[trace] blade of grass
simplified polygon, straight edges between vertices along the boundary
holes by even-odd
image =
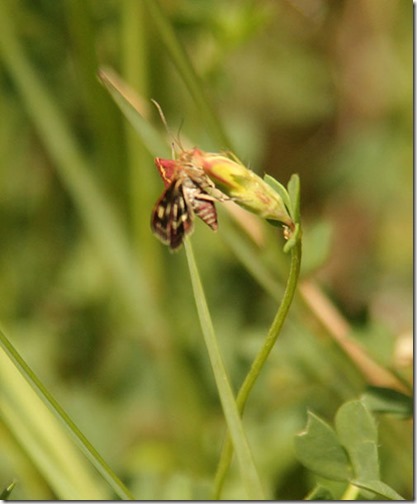
[[[185,405],[198,409],[199,400],[196,388],[191,378],[191,370],[186,360],[171,339],[162,307],[156,303],[154,290],[137,251],[133,254],[120,220],[90,174],[90,167],[72,134],[65,117],[45,87],[39,75],[31,64],[16,35],[13,25],[13,18],[9,13],[8,4],[7,0],[0,2],[0,57],[22,97],[24,104],[55,167],[85,224],[99,255],[113,278],[122,298],[138,328],[137,333],[147,341],[145,347],[155,357],[155,371],[165,390],[166,401],[176,417],[176,435],[181,438],[193,436],[199,430],[183,429],[186,413]],[[113,92],[130,114],[129,118],[140,131],[145,145],[157,152],[165,151],[169,157],[169,149],[156,129],[150,126],[120,95]]]
[[[0,416],[4,424],[12,434],[15,440],[35,464],[37,469],[59,500],[107,500],[111,494],[103,492],[99,481],[90,480],[89,467],[79,459],[72,457],[74,448],[63,435],[56,435],[59,431],[51,418],[43,414],[41,403],[41,410],[37,410],[35,422],[33,422],[33,416],[24,415],[31,407],[31,398],[25,390],[25,403],[19,400],[4,398],[0,404]],[[11,387],[10,382],[6,380],[9,389],[13,388],[13,395],[16,390],[15,384]],[[55,445],[48,444],[48,439],[56,441]],[[15,370],[15,377],[20,375]],[[74,477],[75,472],[80,478]]]
[[[154,333],[163,334],[167,332],[163,326],[164,317],[155,301],[140,260],[135,260],[120,221],[90,174],[89,165],[79,148],[63,115],[27,58],[13,28],[12,18],[7,9],[8,2],[0,2],[0,55],[6,68],[12,77],[23,99],[29,114],[39,133],[49,154],[54,162],[59,174],[76,205],[96,246],[97,250],[120,289],[120,293],[135,320],[141,325],[151,347],[155,344]]]
[[[156,129],[151,125],[147,119],[149,115],[149,104],[143,100],[124,83],[112,69],[105,67],[101,67],[99,73],[99,78],[103,84],[107,89],[125,116],[135,129],[144,145],[153,156],[167,157],[171,157],[171,152],[168,146],[168,143]]]
[[[215,113],[203,88],[203,85],[198,76],[185,50],[177,36],[159,3],[158,0],[144,0],[145,3],[151,15],[159,35],[165,46],[165,47],[194,100],[204,122],[211,133],[223,150],[233,150],[231,143],[218,117]]]
[[[152,298],[152,291],[146,283],[146,276],[132,256],[120,224],[102,196],[88,172],[88,164],[77,147],[63,117],[43,86],[38,76],[27,60],[15,36],[10,18],[7,14],[6,7],[7,3],[0,3],[0,49],[4,61],[20,90],[33,121],[38,128],[45,143],[64,181],[75,201],[99,250],[103,254],[109,269],[113,272],[128,305],[131,309],[136,321],[143,327],[151,348],[156,348],[159,356],[158,365],[162,376],[177,376],[177,380],[168,380],[172,394],[168,394],[175,402],[177,396],[174,389],[182,387],[178,382],[178,373],[174,373],[172,368],[175,361],[175,349],[171,347],[163,316]],[[113,95],[137,128],[149,149],[169,152],[167,144],[161,141],[161,136],[138,114],[136,110],[113,89]],[[161,337],[155,338],[155,333]],[[179,380],[185,380],[185,376]]]
[[[65,411],[54,398],[16,350],[4,333],[0,330],[0,345],[3,350],[10,360],[48,408],[63,424],[67,429],[69,433],[83,453],[119,497],[126,500],[134,500],[134,497],[127,488],[120,480],[93,446],[83,434]]]
[[[122,149],[123,141],[122,129],[120,127],[120,121],[116,111],[108,97],[97,81],[96,76],[98,68],[98,59],[96,51],[95,30],[91,12],[91,4],[82,0],[65,0],[61,3],[67,22],[70,41],[71,60],[78,83],[81,97],[86,114],[86,118],[89,122],[92,138],[96,145],[94,153],[101,171],[112,172],[119,167],[124,158]],[[108,142],[110,137],[112,141]]]
[[[161,249],[157,241],[149,230],[149,222],[143,218],[153,206],[159,190],[160,181],[153,163],[154,152],[149,153],[140,138],[127,122],[124,122],[126,138],[127,161],[129,182],[129,197],[132,220],[132,227],[136,245],[140,248],[144,262],[149,269],[149,274],[157,292],[162,284],[162,260]],[[149,97],[149,66],[147,16],[145,16],[143,3],[135,0],[125,0],[119,3],[121,17],[122,71],[124,78],[141,96]]]
[[[156,156],[158,155],[158,149],[160,149],[159,155],[167,150],[166,143],[162,144],[161,136],[148,122],[143,116],[144,105],[135,93],[119,78],[117,74],[110,69],[102,68],[99,77],[111,94],[127,118],[131,123],[145,142],[151,152]]]
[[[204,338],[214,375],[220,399],[234,448],[235,448],[241,475],[249,500],[264,500],[262,487],[249,445],[244,431],[231,386],[225,369],[216,338],[204,292],[190,242],[186,239],[185,246],[186,254],[196,305]]]

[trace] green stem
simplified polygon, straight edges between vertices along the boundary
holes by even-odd
[[[279,308],[263,345],[257,355],[238,393],[236,402],[240,416],[243,414],[249,395],[280,333],[292,303],[296,289],[300,270],[301,260],[301,240],[300,238],[291,251],[291,262],[289,275],[283,297]],[[219,499],[227,471],[230,465],[233,453],[233,447],[229,434],[224,445],[218,466],[214,484],[214,499]]]
[[[239,412],[221,355],[215,334],[196,263],[190,242],[186,239],[185,244],[186,255],[189,268],[196,305],[204,338],[214,375],[220,399],[230,435],[236,454],[239,465],[242,478],[249,500],[265,500],[260,480],[246,436],[242,424]]]
[[[357,500],[360,490],[358,487],[350,483],[346,489],[340,500],[350,500],[348,501]]]

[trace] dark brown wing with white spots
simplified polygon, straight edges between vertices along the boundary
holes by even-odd
[[[170,184],[156,204],[153,210],[151,218],[151,226],[152,230],[157,237],[172,250],[178,249],[181,245],[185,236],[193,231],[193,211],[184,194],[184,188],[181,180],[177,179]]]

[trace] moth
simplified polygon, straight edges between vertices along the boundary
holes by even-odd
[[[177,144],[180,150],[179,155],[174,159],[155,158],[155,164],[166,188],[152,210],[151,219],[151,229],[157,237],[173,251],[178,250],[186,236],[192,233],[195,214],[214,231],[218,229],[217,214],[214,201],[223,201],[230,199],[216,188],[203,169],[195,162],[194,155],[202,152],[197,149],[185,150],[179,140],[175,140],[172,150],[175,152],[174,144]],[[170,133],[164,114],[158,102],[151,100],[157,108],[158,112],[168,134]]]
[[[165,186],[165,190],[153,209],[151,217],[151,228],[156,236],[173,251],[178,249],[186,236],[192,233],[194,217],[196,215],[215,232],[218,227],[217,214],[214,201],[223,201],[228,198],[216,189],[212,181],[208,178],[203,169],[192,163],[192,151],[183,151],[177,160],[173,160],[158,158],[154,160]]]

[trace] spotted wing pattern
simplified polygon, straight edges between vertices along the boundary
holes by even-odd
[[[151,228],[154,233],[163,243],[168,245],[171,250],[177,250],[181,245],[185,236],[191,233],[193,229],[193,210],[185,195],[183,183],[181,179],[174,179],[157,202],[153,210],[151,220]]]
[[[189,153],[185,152],[180,160],[172,160],[160,158],[155,159],[156,166],[165,186],[165,191],[156,204],[152,212],[151,225],[153,232],[163,243],[168,245],[172,251],[180,247],[186,235],[191,233],[193,229],[194,214],[213,230],[216,231],[218,227],[217,214],[214,201],[224,201],[228,199],[225,195],[215,188],[214,184],[207,176],[202,168],[194,164],[189,158]]]

